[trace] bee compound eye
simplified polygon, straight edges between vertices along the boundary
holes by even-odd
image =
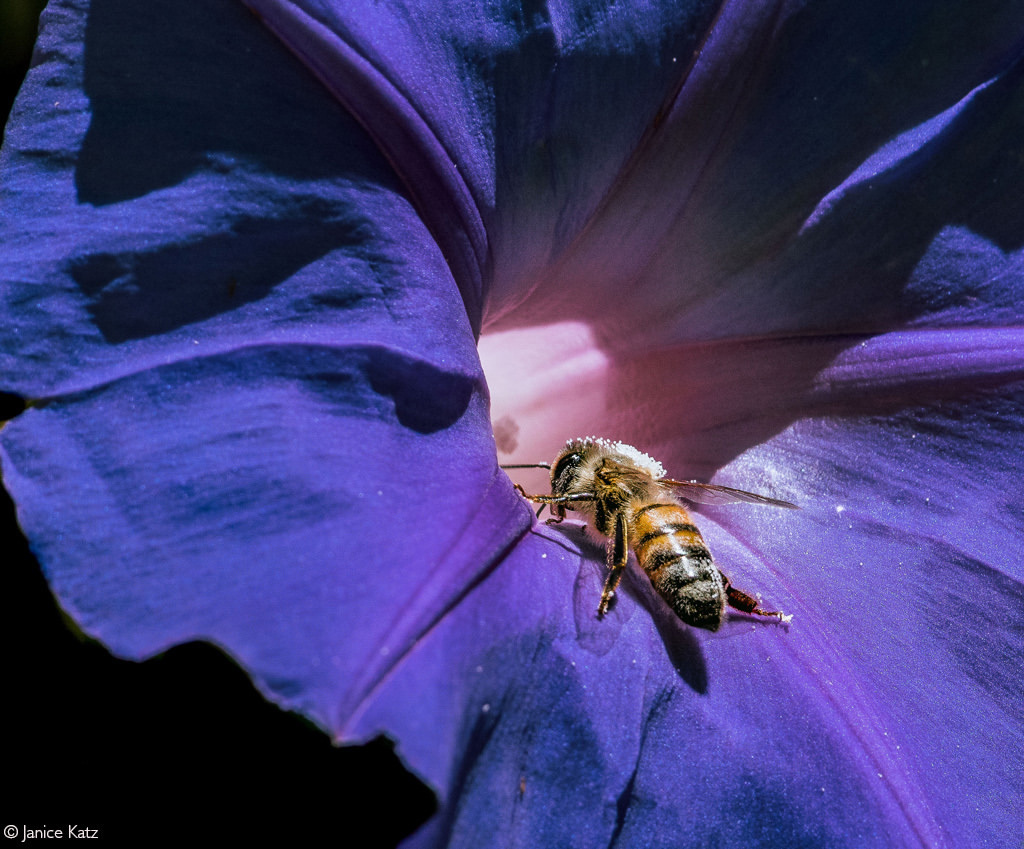
[[[552,471],[552,482],[556,483],[563,479],[566,474],[579,467],[582,462],[583,456],[578,452],[572,452],[560,458],[557,462]]]

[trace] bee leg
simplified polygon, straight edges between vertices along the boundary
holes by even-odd
[[[518,484],[513,484],[514,488],[520,495],[520,496],[529,501],[536,501],[538,497],[527,494],[522,485]],[[539,518],[546,504],[542,502],[536,513],[537,518]]]
[[[548,505],[551,516],[546,522],[546,524],[558,524],[565,520],[566,514],[564,505],[560,503],[553,505]],[[540,514],[538,510],[538,518]]]
[[[732,586],[731,582],[723,573],[722,577],[725,583],[727,601],[730,606],[743,612],[766,617],[776,618],[782,623],[788,625],[792,619],[792,615],[787,615],[779,611],[768,611],[759,607],[758,599]]]
[[[516,490],[527,500],[541,505],[537,512],[538,519],[545,505],[552,514],[552,518],[547,521],[548,524],[556,524],[562,522],[566,516],[566,504],[580,502],[592,501],[596,498],[593,493],[575,493],[568,495],[535,495],[527,494],[520,485],[514,485]]]
[[[610,570],[605,582],[598,610],[598,618],[602,617],[607,611],[611,601],[621,580],[622,574],[628,560],[628,535],[625,512],[620,511],[616,516],[615,530],[614,535],[607,548],[608,564]]]

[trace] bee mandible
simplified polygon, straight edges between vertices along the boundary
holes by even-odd
[[[626,567],[630,548],[655,589],[684,623],[713,631],[719,628],[728,606],[756,616],[772,617],[787,625],[792,617],[779,611],[763,610],[756,597],[735,588],[716,566],[707,545],[681,500],[706,504],[750,503],[796,509],[790,502],[722,486],[669,479],[660,463],[629,444],[591,437],[570,440],[551,464],[506,465],[502,468],[549,468],[552,494],[531,495],[516,487],[529,501],[548,507],[555,523],[564,520],[567,510],[579,512],[590,519],[596,531],[605,539],[608,571],[598,609],[599,619],[607,612]]]

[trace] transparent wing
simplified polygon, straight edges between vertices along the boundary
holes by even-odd
[[[671,488],[674,494],[688,501],[695,503],[717,505],[740,503],[750,503],[795,509],[799,506],[790,502],[732,488],[693,481],[682,481],[670,479],[659,479],[658,484]]]

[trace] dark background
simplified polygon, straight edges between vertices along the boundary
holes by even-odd
[[[159,834],[183,842],[214,840],[281,839],[292,845],[331,844],[348,847],[390,847],[412,832],[436,809],[433,794],[404,769],[385,738],[361,747],[335,748],[320,730],[264,701],[241,670],[215,648],[200,643],[181,646],[142,664],[114,659],[103,647],[81,635],[59,610],[20,530],[10,498],[0,489],[0,558],[3,583],[5,737],[1,764],[9,789],[0,802],[0,825],[66,829],[71,824],[98,829],[101,844],[146,845]],[[0,6],[0,120],[3,124],[29,65],[36,24],[44,0],[5,0]],[[0,418],[11,418],[22,410],[18,398],[0,395]]]

